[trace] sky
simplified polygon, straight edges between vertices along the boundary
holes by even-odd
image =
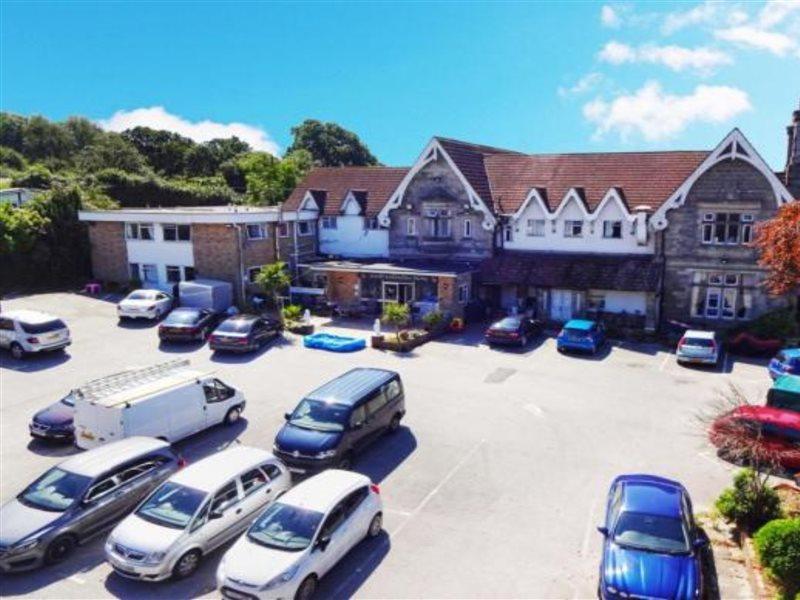
[[[739,127],[774,169],[783,168],[786,152],[785,127],[800,102],[800,0],[745,2],[426,2],[338,3],[192,2],[1,2],[0,7],[0,109],[59,120],[72,115],[86,116],[111,131],[139,125],[173,130],[199,141],[236,134],[258,149],[280,155],[292,141],[290,129],[308,117],[337,123],[357,133],[382,163],[393,165],[411,165],[433,134],[532,153],[712,149],[733,127]]]

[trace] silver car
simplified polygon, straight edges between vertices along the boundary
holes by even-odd
[[[687,330],[682,337],[678,344],[676,351],[676,359],[679,364],[705,364],[716,365],[719,361],[721,350],[721,346],[716,333],[712,331],[694,330]]]
[[[182,462],[167,442],[147,437],[132,437],[93,449],[70,458],[47,471],[12,500],[0,507],[0,572],[22,571],[63,561],[79,544],[108,529],[135,507],[139,501],[179,468]]]

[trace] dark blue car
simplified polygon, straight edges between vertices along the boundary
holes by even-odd
[[[781,376],[786,374],[793,375],[800,375],[800,348],[789,348],[781,351],[770,361],[768,368],[770,376],[774,380]]]
[[[605,524],[597,528],[604,536],[603,550],[598,589],[599,598],[610,600],[633,598],[666,598],[674,600],[693,600],[703,595],[702,555],[706,542],[694,522],[691,502],[687,492],[680,483],[657,476],[633,474],[619,476],[613,482],[609,491]]]
[[[559,352],[568,351],[577,351],[588,352],[595,355],[601,347],[605,344],[606,339],[604,326],[596,321],[580,319],[572,319],[564,325],[557,338],[557,349]]]
[[[65,397],[34,414],[29,429],[31,436],[38,439],[57,441],[71,441],[74,436],[73,420],[75,411],[73,393],[69,392]]]

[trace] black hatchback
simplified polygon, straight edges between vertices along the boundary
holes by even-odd
[[[214,330],[209,339],[209,347],[215,351],[245,352],[256,350],[269,341],[276,338],[281,334],[282,326],[277,320],[250,314],[241,314],[230,317],[224,321]]]
[[[185,307],[180,307],[171,311],[158,328],[158,334],[161,341],[184,341],[184,342],[205,340],[220,320],[220,315],[208,309]]]
[[[492,345],[507,344],[526,346],[529,340],[536,336],[540,335],[542,331],[542,326],[540,322],[534,319],[523,316],[509,316],[494,323],[489,327],[485,334],[485,338],[488,344]]]

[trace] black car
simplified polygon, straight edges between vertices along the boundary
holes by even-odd
[[[221,351],[244,352],[256,350],[264,344],[280,335],[282,327],[279,321],[273,319],[247,314],[240,314],[228,318],[217,327],[209,338],[209,347],[215,351]]]
[[[209,309],[186,307],[180,307],[171,311],[158,328],[158,334],[161,341],[186,341],[204,341],[219,322],[220,315]]]
[[[397,431],[406,411],[403,385],[397,372],[374,368],[356,368],[349,371],[308,394],[291,413],[285,413],[286,423],[276,436],[273,451],[295,474],[310,475],[331,467],[343,469],[351,469],[355,455],[384,433]]]
[[[31,436],[37,439],[59,441],[71,441],[74,437],[74,429],[73,420],[75,410],[73,392],[69,392],[65,397],[34,414],[29,429]]]
[[[492,324],[487,330],[485,334],[485,338],[488,344],[492,345],[501,344],[507,344],[525,346],[529,340],[542,333],[542,324],[537,320],[524,316],[508,316]]]

